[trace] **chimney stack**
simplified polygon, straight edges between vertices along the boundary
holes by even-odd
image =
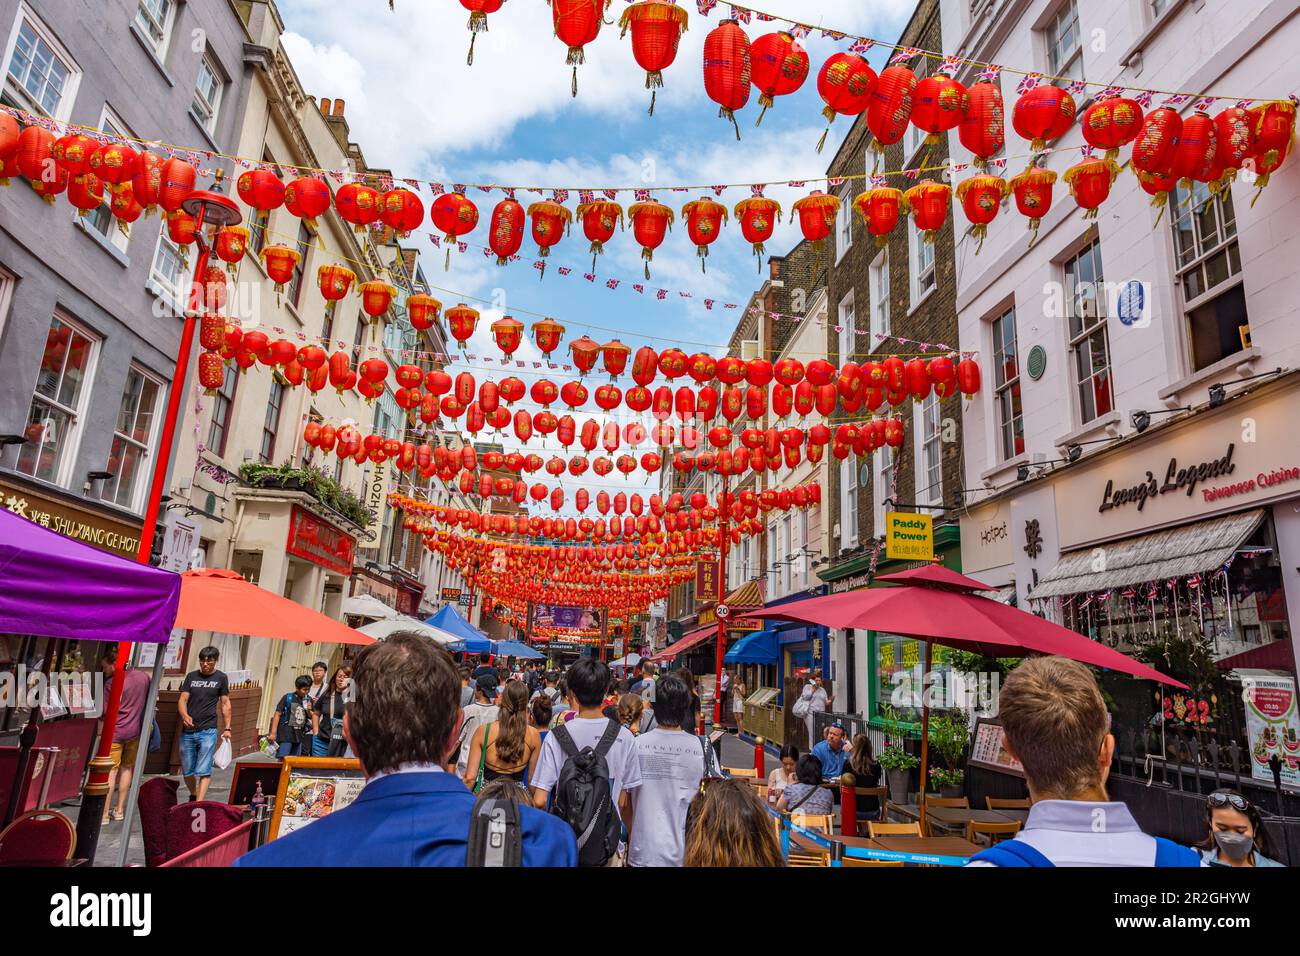
[[[320,111],[323,116],[329,116],[331,112],[331,106],[332,100],[328,98],[321,98],[319,105]]]
[[[333,111],[333,115],[337,117],[343,117],[345,109],[345,101],[342,99],[336,99],[334,102]]]

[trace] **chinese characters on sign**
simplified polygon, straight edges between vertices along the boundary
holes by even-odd
[[[929,561],[934,560],[933,532],[932,517],[927,514],[916,514],[889,512],[886,517],[887,538],[886,543],[886,557],[892,560]]]
[[[351,575],[355,550],[355,539],[314,516],[305,510],[295,506],[292,513],[286,549],[286,553],[300,557],[340,574]]]
[[[1031,559],[1036,559],[1041,555],[1043,548],[1043,541],[1038,518],[1026,521],[1026,544],[1023,550]]]
[[[701,601],[719,601],[721,597],[717,562],[711,561],[699,560],[696,567],[696,600]]]

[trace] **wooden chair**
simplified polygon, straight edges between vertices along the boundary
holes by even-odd
[[[748,768],[742,768],[728,767],[724,766],[722,769],[732,777],[741,778],[752,778],[756,779],[758,775],[756,769],[752,767]]]
[[[791,846],[786,865],[793,867],[830,867],[830,853],[829,849],[799,847],[795,844],[792,834]],[[796,813],[791,815],[791,822],[796,825],[828,833],[833,832],[833,815],[808,815]]]
[[[15,818],[0,834],[0,863],[22,863],[36,865],[68,861],[72,859],[76,844],[76,830],[69,818],[56,811],[44,809],[33,809]]]
[[[921,827],[918,822],[904,823],[885,823],[873,821],[867,821],[868,837],[874,839],[881,836],[922,836]]]
[[[1012,809],[1029,810],[1031,805],[1029,798],[1009,799],[986,797],[986,808],[991,811],[1002,809]]]
[[[966,830],[966,838],[969,842],[984,845],[991,846],[1003,839],[1010,839],[1023,828],[1019,821],[1011,821],[1004,823],[979,822],[972,820],[967,823]],[[979,839],[986,836],[987,840]]]
[[[925,807],[960,809],[970,810],[969,797],[949,798],[927,796],[925,800]],[[924,835],[929,837],[934,835],[927,811],[924,818],[923,825]]]

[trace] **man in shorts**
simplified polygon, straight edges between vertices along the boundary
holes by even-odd
[[[220,738],[231,737],[232,710],[227,675],[216,669],[220,651],[210,645],[199,652],[199,669],[188,673],[181,685],[178,708],[182,723],[180,754],[182,773],[193,800],[204,800],[210,781],[215,751],[218,743],[218,712],[220,716]]]

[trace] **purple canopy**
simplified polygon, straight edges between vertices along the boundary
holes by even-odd
[[[119,557],[58,534],[0,507],[0,632],[81,640],[167,643],[176,618],[181,584],[180,576]]]

